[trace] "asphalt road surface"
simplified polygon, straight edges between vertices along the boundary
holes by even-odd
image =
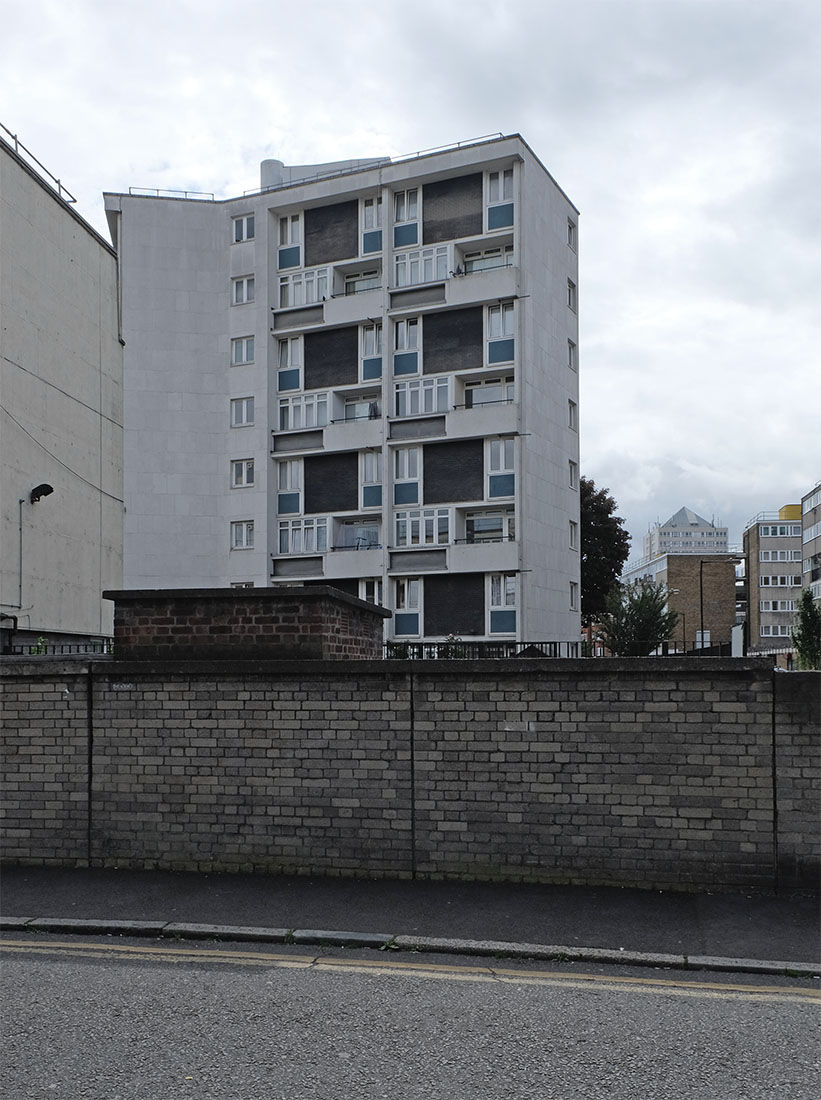
[[[818,1040],[820,982],[813,980],[483,960],[334,949],[310,954],[303,948],[54,936],[4,936],[1,1095],[5,1100],[308,1100],[464,1100],[606,1100],[759,1100],[816,1100],[821,1093],[821,1055]]]

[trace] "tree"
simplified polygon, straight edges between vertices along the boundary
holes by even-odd
[[[596,622],[606,610],[606,598],[613,588],[629,553],[630,536],[624,528],[622,518],[614,514],[617,506],[608,489],[596,489],[593,480],[582,477],[580,481],[581,559],[581,615],[583,625],[588,626]]]
[[[636,581],[615,587],[606,599],[606,608],[597,631],[597,639],[615,656],[647,656],[671,636],[678,620],[678,612],[667,610],[667,594],[665,586],[646,581]]]
[[[821,669],[821,606],[814,600],[810,588],[804,588],[797,601],[798,622],[791,634],[791,640],[797,651],[799,669],[805,670]]]

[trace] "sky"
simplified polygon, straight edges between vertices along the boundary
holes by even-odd
[[[77,210],[109,239],[101,194],[134,186],[202,191],[225,199],[259,187],[259,161],[272,157],[294,165],[369,156],[398,156],[500,132],[520,133],[579,209],[580,404],[582,472],[613,494],[639,557],[647,528],[685,506],[728,527],[731,544],[739,544],[748,518],[796,501],[821,479],[821,5],[815,0],[424,0],[365,4],[344,0],[243,0],[144,0],[138,5],[115,5],[106,0],[30,0],[3,9],[0,120],[77,197]]]

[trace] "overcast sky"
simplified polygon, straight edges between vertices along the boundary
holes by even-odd
[[[686,505],[727,525],[736,543],[749,516],[798,500],[821,476],[821,4],[814,0],[419,0],[413,2],[157,0],[118,6],[107,0],[29,0],[4,7],[0,120],[78,197],[78,210],[108,238],[100,193],[134,186],[199,190],[225,198],[259,186],[259,161],[272,157],[296,164],[375,155],[400,155],[497,132],[521,134],[580,210],[580,274],[582,471],[614,494],[639,554],[647,526]]]

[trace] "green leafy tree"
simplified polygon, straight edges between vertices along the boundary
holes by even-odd
[[[797,652],[799,668],[803,670],[821,669],[821,606],[814,600],[810,588],[804,588],[801,593],[797,602],[798,622],[791,634],[792,642]]]
[[[665,587],[648,581],[636,581],[615,587],[606,599],[606,607],[597,631],[597,639],[615,656],[647,656],[671,636],[678,620],[678,612],[666,610],[667,593]]]
[[[588,626],[598,621],[605,612],[607,597],[614,587],[629,553],[630,537],[623,525],[623,519],[615,514],[617,504],[607,489],[597,489],[593,480],[584,477],[580,478],[581,563],[581,615],[583,625]]]

